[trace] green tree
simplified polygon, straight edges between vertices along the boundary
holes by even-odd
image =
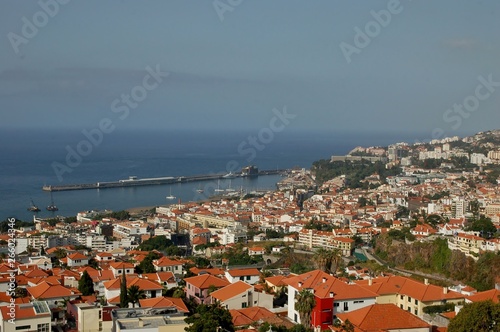
[[[163,235],[159,236],[156,236],[145,241],[140,244],[138,248],[139,250],[148,251],[156,250],[161,251],[166,249],[169,247],[174,246],[174,243]]]
[[[88,266],[89,266],[95,269],[100,269],[99,263],[98,262],[95,258],[91,258],[89,261]]]
[[[55,257],[58,259],[59,259],[63,258],[67,256],[67,254],[66,250],[62,248],[58,248],[54,253]]]
[[[133,285],[127,289],[127,300],[132,303],[134,308],[135,308],[135,304],[139,302],[139,300],[145,298],[146,296],[144,291],[140,289],[137,285]]]
[[[484,301],[467,304],[463,307],[454,319],[452,319],[448,327],[448,332],[465,332],[500,331],[500,303],[494,303],[490,300]]]
[[[184,328],[186,332],[216,332],[220,330],[225,331],[234,332],[234,326],[232,322],[232,317],[229,311],[221,306],[219,302],[215,304],[209,305],[202,304],[198,306],[194,314],[186,318],[185,321],[189,326]]]
[[[320,248],[314,253],[313,259],[321,270],[327,273],[334,273],[335,275],[339,263],[341,259],[341,255],[339,249],[333,249],[329,250],[329,249]]]
[[[306,289],[302,289],[301,291],[296,294],[295,299],[296,300],[295,305],[295,309],[299,312],[301,324],[307,328],[311,328],[311,313],[315,305],[315,298],[313,293]]]
[[[89,274],[85,271],[84,271],[78,283],[78,290],[81,292],[83,296],[86,296],[94,294],[94,285],[92,279]]]
[[[496,232],[496,228],[492,222],[491,219],[484,216],[482,216],[478,219],[475,219],[470,221],[467,226],[465,230],[470,231],[475,231],[480,232],[482,237],[489,238],[493,236]]]
[[[142,274],[143,273],[154,273],[156,270],[153,264],[153,260],[160,258],[160,255],[154,252],[150,252],[141,262],[138,266]]]
[[[123,269],[121,280],[120,289],[120,307],[123,308],[127,308],[128,306],[129,301],[128,300],[126,275],[125,274],[125,269]]]

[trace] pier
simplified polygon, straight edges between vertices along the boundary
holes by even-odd
[[[240,173],[235,173],[230,177],[226,174],[219,174],[197,175],[189,176],[167,177],[145,178],[139,178],[132,176],[126,179],[108,182],[101,182],[82,184],[52,185],[44,185],[41,190],[50,192],[55,191],[83,190],[94,189],[102,189],[127,187],[142,186],[157,185],[192,182],[225,179],[230,179],[240,177],[248,177],[260,175],[272,175],[285,174],[290,171],[287,169],[265,170],[260,171],[255,175],[247,175]]]

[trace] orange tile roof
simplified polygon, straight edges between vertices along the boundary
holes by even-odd
[[[81,260],[88,259],[88,257],[78,252],[71,254],[66,257],[70,259],[73,260]]]
[[[232,321],[234,326],[240,326],[249,325],[253,323],[254,321],[242,313],[238,312],[240,311],[238,310],[231,309],[233,310],[229,310],[232,317]]]
[[[256,246],[254,247],[249,248],[249,250],[254,251],[265,251],[265,248]]]
[[[250,307],[246,308],[237,310],[229,310],[232,316],[233,324],[236,326],[250,325],[252,323],[260,320],[264,320],[267,318],[272,318],[276,316],[275,314],[271,312],[267,309],[262,307]]]
[[[130,287],[134,285],[138,286],[140,290],[162,290],[163,288],[158,282],[146,279],[140,278],[135,278],[129,284],[127,281],[127,287]]]
[[[159,308],[163,308],[176,307],[179,311],[187,313],[190,312],[184,302],[180,298],[164,297],[157,297],[159,298],[140,299],[139,302],[141,307],[149,307],[158,309]]]
[[[315,296],[321,298],[326,298],[332,296],[337,300],[371,298],[376,298],[377,294],[371,290],[362,287],[356,284],[349,284],[320,270],[314,270],[300,275],[283,280],[284,283],[290,285],[298,290],[305,289],[314,289]]]
[[[71,290],[61,285],[51,285],[47,282],[43,282],[35,286],[27,288],[28,293],[34,298],[39,300],[42,299],[49,299],[67,297],[76,296],[80,294]]]
[[[208,274],[197,276],[186,278],[184,280],[185,282],[190,284],[200,289],[207,289],[212,285],[218,288],[226,286],[230,284],[227,280],[219,278],[216,277]]]
[[[121,269],[134,268],[134,265],[132,263],[122,262],[112,262],[109,264],[111,268],[117,269]]]
[[[182,265],[182,262],[178,260],[174,260],[167,257],[161,257],[160,259],[156,260],[153,261],[153,265],[160,267],[174,266],[178,265]]]
[[[253,288],[252,286],[242,281],[237,281],[237,282],[230,284],[215,291],[210,294],[211,297],[216,299],[222,302],[232,298],[243,293],[244,293]]]
[[[110,257],[114,256],[110,253],[106,252],[101,252],[97,254],[96,255],[96,256],[103,257],[103,258],[106,257]]]
[[[484,292],[479,292],[468,297],[467,297],[470,301],[474,302],[478,302],[482,301],[491,300],[495,303],[499,303],[500,301],[500,291],[495,289],[490,289],[492,290],[482,291]]]
[[[376,304],[346,313],[341,313],[336,316],[344,322],[348,319],[360,331],[381,331],[399,329],[426,328],[430,328],[431,326],[419,318],[393,304]]]
[[[16,303],[15,310],[15,318],[16,320],[21,319],[26,319],[38,317],[50,317],[51,313],[50,312],[38,314],[35,311],[33,306],[21,306],[17,304]],[[7,314],[10,312],[10,308],[6,306],[4,306],[0,308],[0,312],[2,316],[4,321],[11,319],[9,318],[11,317]]]
[[[274,276],[266,278],[264,280],[272,285],[279,287],[287,285],[283,282],[284,279],[288,279],[289,277],[278,275],[280,276]]]
[[[213,275],[224,275],[225,271],[225,270],[217,268],[212,268],[202,269],[195,267],[194,267],[189,270],[194,274],[198,275],[201,273],[207,273]]]
[[[40,269],[34,269],[34,270],[27,272],[24,275],[28,278],[43,277],[47,277],[48,275],[47,273]]]
[[[449,299],[464,299],[465,296],[457,292],[448,290],[438,286],[430,284],[425,284],[409,278],[398,276],[392,276],[390,277],[381,277],[372,279],[372,286],[369,286],[367,280],[359,281],[356,283],[380,295],[389,294],[404,294],[423,302],[448,300]]]
[[[234,269],[227,271],[232,277],[251,276],[259,276],[260,274],[259,270],[255,268],[248,268],[246,269]]]
[[[449,319],[451,319],[455,317],[456,316],[456,312],[455,311],[452,311],[448,312],[440,313],[440,315]]]

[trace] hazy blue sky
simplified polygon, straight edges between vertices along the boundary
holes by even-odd
[[[500,83],[500,0],[464,0],[416,1],[402,0],[398,7],[391,1],[275,0],[220,0],[218,5],[231,8],[219,16],[212,1],[126,0],[73,0],[59,7],[54,17],[44,16],[39,1],[1,0],[0,5],[0,127],[74,127],[78,129],[96,127],[101,119],[108,118],[119,128],[214,128],[245,129],[266,127],[273,116],[272,109],[287,107],[288,112],[298,116],[290,123],[290,128],[305,129],[368,131],[421,131],[431,133],[434,128],[441,128],[447,134],[461,134],[500,127],[500,86],[494,86],[474,111],[460,114],[450,111],[443,120],[446,110],[474,95],[481,76]],[[170,73],[157,88],[149,91],[147,97],[123,120],[112,109],[113,101],[142,83],[148,66]],[[355,47],[356,27],[364,31],[367,24],[372,29],[369,46],[358,44],[357,53],[351,54],[349,64],[340,47],[342,42]],[[389,23],[377,24],[371,11],[379,12],[390,7],[394,10]],[[37,20],[40,27],[33,37],[25,26]],[[23,39],[17,39],[17,54],[13,34]],[[483,88],[481,96],[489,91]]]

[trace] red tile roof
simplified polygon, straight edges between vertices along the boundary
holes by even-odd
[[[474,302],[478,302],[482,301],[491,300],[495,303],[500,303],[500,291],[495,289],[490,289],[492,290],[482,291],[484,292],[479,292],[468,297],[467,297],[470,301]]]
[[[16,320],[27,319],[37,317],[50,317],[51,313],[50,312],[38,314],[35,311],[33,306],[17,305],[16,303],[15,310],[15,318]],[[2,316],[4,321],[8,321],[11,317],[7,314],[10,312],[10,308],[6,306],[4,306],[0,308],[0,312]]]
[[[358,330],[356,331],[380,331],[400,329],[427,328],[431,329],[431,326],[424,321],[408,312],[399,308],[393,304],[376,304],[347,313],[343,313],[336,315],[340,320],[344,322],[348,319]]]
[[[393,276],[389,277],[381,277],[372,279],[372,284],[370,287],[367,280],[359,281],[355,283],[380,295],[397,294],[403,294],[411,297],[423,302],[438,301],[453,299],[464,299],[466,296],[454,291],[450,291],[446,288],[441,287],[430,284],[425,284],[409,278],[398,276]]]
[[[227,280],[219,278],[216,277],[208,274],[197,276],[186,278],[184,280],[185,282],[190,284],[200,289],[207,289],[212,285],[218,288],[226,286],[230,284]]]
[[[248,268],[246,269],[234,269],[227,271],[229,275],[233,276],[232,277],[251,276],[259,276],[260,274],[259,270],[255,268]]]
[[[242,281],[237,281],[237,282],[230,284],[215,291],[210,294],[212,298],[214,298],[222,302],[253,289],[254,288],[250,285]]]
[[[160,308],[164,308],[175,307],[181,312],[183,312],[188,313],[189,311],[187,307],[184,302],[179,298],[163,297],[157,297],[159,298],[141,299],[139,300],[140,306],[144,308],[145,307],[149,307],[158,309]]]
[[[88,257],[78,252],[71,254],[66,257],[72,260],[83,260],[88,259]]]
[[[184,264],[182,262],[178,260],[174,260],[167,257],[163,257],[161,258],[153,261],[153,265],[160,267],[175,266]]]
[[[72,290],[61,285],[51,285],[47,282],[43,282],[35,286],[27,288],[28,293],[34,298],[39,300],[42,299],[50,299],[57,298],[70,297],[80,295],[80,293]]]

